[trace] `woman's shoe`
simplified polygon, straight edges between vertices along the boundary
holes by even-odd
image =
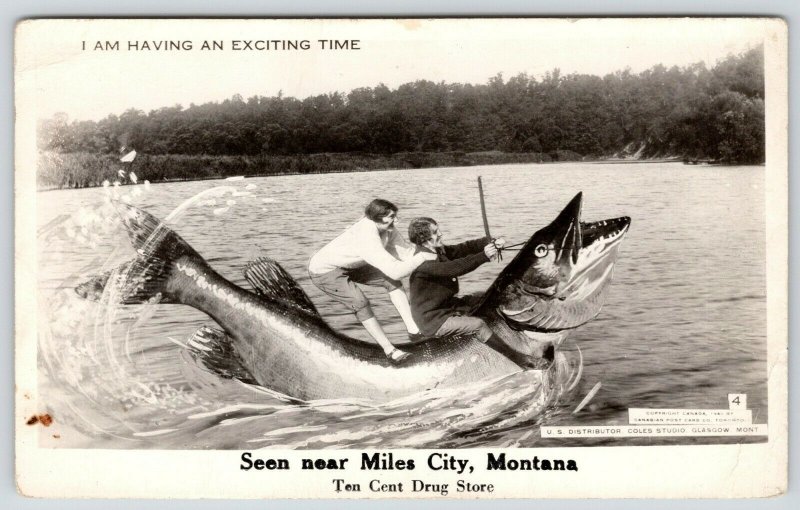
[[[421,333],[408,333],[408,338],[411,343],[419,343],[423,342],[427,340],[427,337]]]
[[[393,348],[390,352],[386,354],[390,361],[394,364],[399,364],[403,362],[412,355],[411,354],[396,348]]]

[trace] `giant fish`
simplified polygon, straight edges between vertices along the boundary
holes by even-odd
[[[604,301],[620,243],[629,227],[631,218],[625,217],[593,223],[580,222],[582,196],[579,192],[553,222],[532,236],[487,291],[474,313],[486,319],[499,338],[489,346],[473,338],[441,338],[402,347],[413,354],[405,364],[395,365],[388,361],[380,348],[334,331],[323,319],[301,287],[278,263],[263,257],[247,265],[244,276],[255,289],[242,289],[219,274],[181,237],[148,212],[120,202],[116,205],[137,257],[116,270],[94,278],[76,287],[76,292],[84,298],[98,300],[103,298],[124,304],[151,303],[178,303],[193,307],[213,318],[231,342],[234,355],[258,385],[298,400],[349,398],[387,401],[434,388],[448,388],[497,379],[545,363],[568,332],[597,316]]]

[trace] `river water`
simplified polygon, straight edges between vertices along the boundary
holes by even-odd
[[[430,169],[168,183],[38,193],[40,397],[62,430],[54,440],[52,429],[42,433],[42,444],[57,447],[148,448],[239,448],[450,447],[729,442],[722,438],[655,440],[650,439],[555,443],[540,438],[540,425],[628,424],[627,408],[727,408],[727,393],[745,393],[756,423],[767,422],[764,167],[703,167],[670,163],[614,164],[565,163]],[[627,215],[633,222],[623,243],[608,299],[598,318],[572,332],[568,348],[583,355],[581,384],[555,404],[543,402],[532,373],[524,372],[482,387],[429,393],[399,402],[373,406],[344,400],[293,404],[273,393],[207,372],[186,355],[185,342],[202,325],[214,325],[203,313],[181,305],[154,305],[107,308],[80,299],[71,289],[89,276],[129,258],[133,253],[105,199],[113,193],[163,219],[172,213],[168,223],[225,277],[246,286],[241,270],[250,259],[266,254],[279,261],[300,283],[333,327],[365,341],[368,337],[352,315],[320,293],[308,280],[305,267],[312,253],[359,218],[365,204],[375,196],[398,204],[401,229],[416,215],[436,217],[447,242],[454,243],[483,235],[476,177],[483,176],[491,233],[519,243],[550,221],[578,191],[584,191],[583,220],[592,221]],[[404,328],[385,294],[367,290],[390,338],[403,339]],[[512,256],[499,264],[486,264],[460,281],[463,293],[485,290]],[[572,415],[577,404],[598,381],[602,387],[586,408]]]

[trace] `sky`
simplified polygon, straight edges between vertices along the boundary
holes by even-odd
[[[500,72],[506,78],[522,73],[538,78],[556,67],[564,74],[574,72],[601,75],[627,68],[636,73],[658,64],[683,66],[701,61],[710,67],[729,54],[737,54],[765,41],[764,19],[616,19],[594,20],[559,19],[257,20],[39,20],[18,25],[15,43],[15,68],[17,107],[39,118],[49,118],[58,112],[66,113],[70,120],[96,120],[134,108],[147,112],[165,106],[200,104],[232,97],[273,96],[279,94],[301,98],[323,93],[342,92],[383,83],[391,88],[420,79],[438,82],[483,84]],[[257,49],[276,44],[263,41],[308,41],[309,49]],[[155,49],[167,40],[182,49]],[[330,49],[330,41],[337,41],[338,48]],[[210,49],[203,49],[203,41],[209,42]],[[223,45],[214,49],[213,40]]]

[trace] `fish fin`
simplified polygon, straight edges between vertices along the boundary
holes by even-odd
[[[188,257],[195,261],[205,264],[201,256],[177,234],[152,215],[142,210],[118,201],[114,202],[131,243],[139,255],[131,261],[122,266],[125,270],[113,271],[108,275],[100,275],[80,285],[75,289],[78,294],[89,299],[96,297],[100,289],[105,290],[111,277],[115,275],[115,290],[114,301],[124,304],[137,304],[149,302],[172,303],[179,303],[167,290],[174,263],[181,258]]]
[[[231,340],[224,331],[207,326],[201,326],[188,340],[186,346],[187,352],[194,361],[207,370],[225,379],[235,379],[247,384],[258,385],[257,381],[245,367],[243,362],[235,350]]]
[[[294,279],[282,267],[279,263],[267,257],[259,257],[247,265],[244,271],[244,276],[260,296],[272,299],[277,299],[313,315],[320,315],[308,296]]]

